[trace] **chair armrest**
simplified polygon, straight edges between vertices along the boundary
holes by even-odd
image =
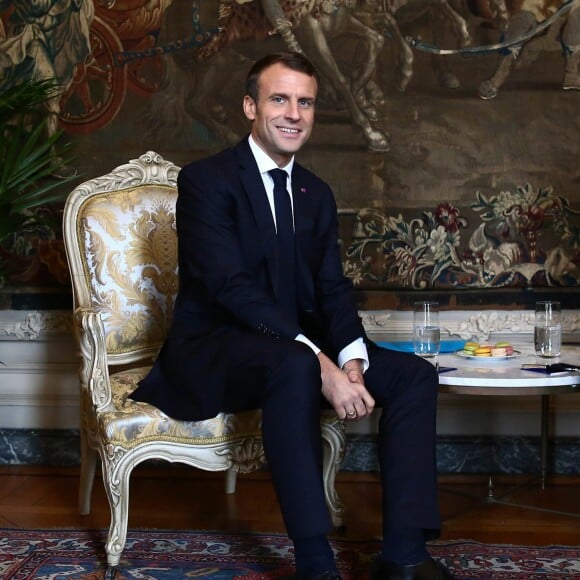
[[[80,346],[81,364],[80,376],[81,388],[88,389],[95,412],[113,411],[112,394],[108,368],[104,326],[98,311],[88,308],[76,308],[74,316]]]

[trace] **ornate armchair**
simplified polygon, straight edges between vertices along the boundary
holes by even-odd
[[[177,246],[175,222],[176,180],[179,168],[151,150],[140,157],[116,168],[108,174],[82,183],[68,196],[64,212],[64,241],[73,284],[75,330],[78,337],[81,359],[80,382],[81,408],[81,465],[79,508],[81,514],[88,514],[98,453],[102,463],[102,474],[111,511],[111,520],[106,547],[108,567],[107,577],[113,577],[126,541],[128,518],[129,481],[133,468],[141,462],[152,459],[181,462],[210,471],[225,471],[226,494],[235,492],[237,473],[247,473],[259,468],[264,461],[261,433],[261,414],[259,410],[233,414],[222,413],[209,420],[190,422],[173,420],[152,405],[131,401],[130,395],[149,368],[163,341],[170,320],[177,287]],[[341,525],[343,508],[334,486],[336,473],[344,454],[344,426],[331,411],[322,410],[321,416],[324,450],[324,479],[326,498],[334,524]]]

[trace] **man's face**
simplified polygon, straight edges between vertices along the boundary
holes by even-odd
[[[258,145],[280,166],[286,165],[294,154],[305,144],[311,133],[314,122],[314,112],[317,87],[316,79],[305,74],[290,69],[278,63],[264,70],[258,80],[258,103],[246,94],[243,104],[244,112],[247,118],[252,121],[251,134]]]

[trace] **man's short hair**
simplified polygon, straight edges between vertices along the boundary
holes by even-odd
[[[280,64],[294,71],[302,73],[314,78],[319,86],[319,76],[317,71],[313,64],[301,53],[288,51],[269,54],[256,62],[252,67],[247,75],[245,89],[246,93],[256,102],[258,101],[258,95],[259,89],[258,84],[261,73],[266,69],[276,64]]]

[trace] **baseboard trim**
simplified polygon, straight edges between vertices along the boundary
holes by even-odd
[[[439,474],[517,474],[540,473],[540,442],[539,437],[499,436],[472,437],[468,436],[439,436],[437,442],[437,461]],[[74,466],[80,463],[79,430],[33,429],[0,429],[0,465],[29,465]],[[348,434],[347,439],[347,449],[341,470],[352,472],[371,472],[379,470],[376,455],[376,438],[372,435]],[[558,475],[580,475],[580,437],[558,437],[550,440],[549,467],[550,473]]]
[[[539,437],[519,436],[439,436],[437,440],[437,460],[438,472],[442,474],[522,474],[539,473],[541,466],[541,443]],[[548,468],[550,473],[558,475],[580,475],[580,437],[556,437],[550,439]],[[347,451],[342,466],[342,471],[378,471],[376,455],[376,438],[371,435],[349,435],[347,441]]]

